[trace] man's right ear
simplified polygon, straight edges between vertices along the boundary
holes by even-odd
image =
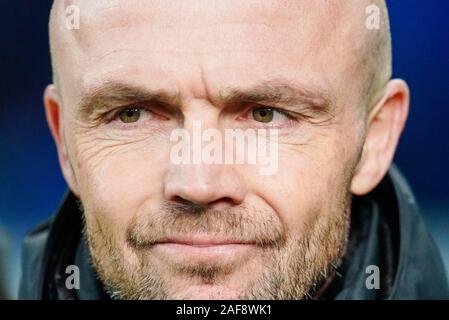
[[[46,118],[47,122],[56,145],[59,161],[63,175],[71,191],[77,196],[79,196],[78,188],[74,172],[68,156],[67,147],[65,143],[63,127],[64,128],[62,105],[56,86],[53,84],[47,86],[44,92],[44,102]]]

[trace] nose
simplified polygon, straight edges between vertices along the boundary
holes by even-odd
[[[230,164],[202,161],[202,152],[194,147],[200,145],[204,147],[205,142],[202,142],[203,130],[210,129],[215,129],[219,127],[217,120],[217,112],[216,108],[211,108],[202,100],[191,100],[186,108],[187,110],[185,118],[183,132],[190,137],[185,140],[190,142],[187,153],[191,153],[190,161],[182,162],[174,162],[170,161],[169,168],[165,177],[164,186],[164,196],[167,201],[188,202],[210,208],[218,209],[227,208],[241,204],[244,200],[247,192],[246,185],[242,176],[235,165]],[[195,161],[194,158],[198,160],[198,155],[201,161]]]
[[[219,209],[228,208],[243,203],[246,193],[246,191],[244,183],[235,170],[227,165],[211,164],[181,164],[171,166],[164,185],[164,195],[167,200],[180,202],[185,201],[215,209]]]

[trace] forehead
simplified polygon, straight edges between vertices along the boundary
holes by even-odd
[[[337,85],[344,76],[353,78],[357,76],[359,53],[363,47],[363,37],[359,36],[364,22],[364,7],[359,5],[347,5],[348,1],[277,1],[194,0],[172,1],[129,0],[89,1],[84,0],[64,4],[76,4],[80,10],[81,26],[80,30],[64,30],[59,27],[55,48],[58,56],[61,82],[70,82],[73,89],[84,90],[101,82],[126,79],[134,85],[149,85],[163,88],[174,87],[179,91],[187,91],[186,87],[195,87],[198,91],[213,90],[227,86],[250,85],[254,81],[265,80],[269,77],[307,82],[323,86]],[[361,1],[349,1],[353,4]]]

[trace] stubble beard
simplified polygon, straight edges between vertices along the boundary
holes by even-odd
[[[239,291],[230,295],[211,294],[210,299],[316,299],[318,291],[322,292],[338,267],[345,252],[349,228],[350,195],[346,194],[340,197],[338,209],[330,214],[316,214],[314,220],[306,225],[300,237],[291,236],[286,228],[274,214],[265,212],[259,212],[243,208],[226,212],[201,208],[192,204],[168,204],[162,213],[155,214],[159,219],[149,218],[151,213],[144,219],[134,219],[127,228],[127,245],[135,249],[139,262],[131,264],[126,258],[114,234],[106,224],[98,220],[98,215],[91,215],[92,219],[85,219],[84,235],[91,253],[92,263],[108,293],[113,299],[135,300],[158,299],[190,299],[195,297],[185,295],[180,291],[171,290],[170,285],[155,266],[153,258],[146,250],[158,236],[170,234],[184,234],[188,231],[208,231],[212,234],[225,235],[237,235],[241,238],[249,237],[257,242],[265,251],[262,270],[256,278],[246,282]],[[219,281],[226,281],[226,277],[231,275],[238,265],[199,265],[179,266],[173,269],[178,276],[189,277],[211,285]]]

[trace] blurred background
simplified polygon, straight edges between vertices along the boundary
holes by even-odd
[[[57,161],[56,151],[45,121],[42,96],[45,86],[51,82],[51,70],[48,46],[47,26],[51,0],[27,1],[16,1],[0,0],[0,70],[1,74],[0,91],[0,251],[9,244],[9,255],[0,259],[0,273],[7,281],[7,290],[16,296],[20,258],[20,243],[25,232],[55,211],[66,188]],[[411,87],[411,111],[406,129],[401,141],[395,160],[410,182],[420,205],[426,222],[441,251],[449,273],[449,62],[449,0],[411,1],[389,0],[389,5],[394,54],[394,76],[405,79]],[[2,264],[7,267],[7,271],[2,271]]]

